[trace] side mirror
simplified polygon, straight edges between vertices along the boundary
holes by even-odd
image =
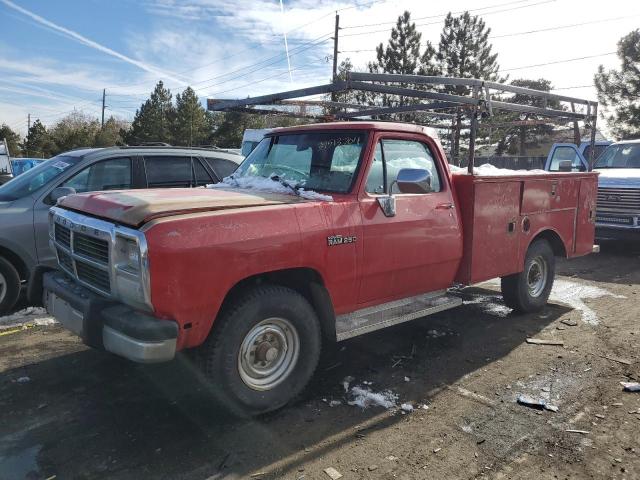
[[[398,173],[396,181],[398,188],[401,193],[407,193],[420,194],[429,193],[432,191],[431,184],[432,179],[431,174],[428,170],[424,169],[403,168]]]
[[[571,160],[562,160],[559,162],[558,171],[561,172],[571,172],[573,169],[573,164]]]
[[[58,200],[66,196],[71,195],[77,193],[75,189],[70,187],[58,187],[53,189],[49,195],[49,200],[54,206],[58,201]]]

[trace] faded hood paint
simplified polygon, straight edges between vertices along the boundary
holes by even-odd
[[[296,203],[304,200],[292,195],[278,194],[242,189],[198,189],[180,188],[173,189],[129,190],[78,194],[65,197],[59,200],[58,206],[133,227],[137,227],[156,218],[199,212],[272,205]]]

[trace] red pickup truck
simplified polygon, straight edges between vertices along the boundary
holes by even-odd
[[[452,174],[441,146],[423,127],[396,123],[340,122],[279,129],[269,133],[226,182],[209,189],[98,192],[65,197],[50,211],[50,241],[57,255],[61,271],[45,274],[44,298],[49,311],[87,344],[139,362],[170,361],[178,350],[199,348],[197,358],[218,399],[244,413],[257,414],[281,407],[303,390],[317,366],[322,340],[338,341],[461,305],[462,300],[448,289],[501,276],[503,297],[508,307],[527,313],[545,306],[554,280],[555,256],[573,257],[592,253],[597,176],[592,173],[556,173],[498,176]]]

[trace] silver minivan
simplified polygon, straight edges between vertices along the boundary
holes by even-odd
[[[54,157],[0,186],[0,315],[7,313],[15,306],[21,290],[26,288],[28,304],[39,304],[41,297],[41,277],[43,272],[56,266],[55,255],[49,248],[48,225],[48,210],[62,196],[77,193],[106,190],[148,188],[195,187],[216,183],[233,172],[242,160],[243,156],[216,149],[190,148],[162,146],[154,147],[144,146],[140,147],[116,147],[73,150]]]

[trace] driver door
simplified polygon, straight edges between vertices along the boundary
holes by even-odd
[[[449,288],[453,280],[462,254],[462,233],[449,182],[433,153],[435,149],[424,143],[424,137],[386,134],[378,139],[360,205],[362,220],[363,253],[362,272],[359,294],[359,305],[364,306]],[[400,194],[394,182],[401,168],[415,168],[428,170],[431,174],[431,192],[422,194]],[[392,192],[396,199],[396,215],[391,217],[385,216],[377,201],[379,197]]]

